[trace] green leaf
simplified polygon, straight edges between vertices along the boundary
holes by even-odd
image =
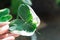
[[[24,22],[23,20],[18,19],[11,21],[14,23],[10,24],[14,26],[11,26],[10,30],[12,31],[16,30],[21,31],[23,30],[27,32],[33,32],[35,30],[36,26],[36,24],[34,24],[31,22]]]
[[[4,22],[9,21],[13,18],[12,17],[11,15],[7,15],[0,17],[0,22]]]
[[[0,17],[7,15],[10,13],[10,10],[7,8],[3,9],[1,9],[0,12]]]
[[[18,19],[16,19],[12,21],[10,25],[10,28],[9,28],[12,34],[13,33],[18,34],[24,36],[29,36],[33,35],[34,31],[35,33],[36,28],[36,24],[31,22],[23,22],[25,21]]]
[[[11,5],[12,13],[15,15],[17,15],[17,11],[20,4],[23,4],[32,5],[31,1],[29,0],[11,0]]]
[[[29,36],[33,35],[33,34],[40,23],[40,19],[39,18],[34,11],[29,5],[21,4],[18,9],[18,17],[21,17],[19,18],[18,18],[12,21],[10,25],[10,31],[17,34],[25,36]]]
[[[11,0],[11,5],[12,13],[15,15],[17,15],[18,6],[21,4],[19,0]]]
[[[28,6],[23,4],[19,6],[18,10],[18,14],[20,18],[24,21],[28,21],[32,20],[32,17],[33,19],[31,12],[30,14],[30,10]]]

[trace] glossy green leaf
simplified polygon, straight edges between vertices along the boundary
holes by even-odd
[[[11,20],[12,18],[12,16],[10,15],[7,15],[0,17],[0,22],[6,22]]]
[[[10,12],[11,11],[7,8],[3,9],[1,9],[0,12],[0,17],[3,16],[8,15]]]

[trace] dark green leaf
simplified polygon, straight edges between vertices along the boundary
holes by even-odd
[[[23,21],[28,21],[32,20],[32,17],[33,19],[31,12],[30,14],[30,10],[28,6],[23,4],[21,5],[20,5],[18,9],[18,12],[19,18],[20,16]]]

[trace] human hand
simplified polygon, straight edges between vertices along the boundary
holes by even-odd
[[[0,40],[15,40],[15,37],[18,37],[20,35],[14,34],[10,32],[9,32],[8,28],[9,30],[9,26],[10,22],[2,22],[4,23],[0,23]]]

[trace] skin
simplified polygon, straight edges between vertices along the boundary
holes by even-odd
[[[4,23],[0,23],[0,40],[15,40],[15,38],[19,36],[18,34],[14,34],[8,31],[10,22],[2,22]]]

